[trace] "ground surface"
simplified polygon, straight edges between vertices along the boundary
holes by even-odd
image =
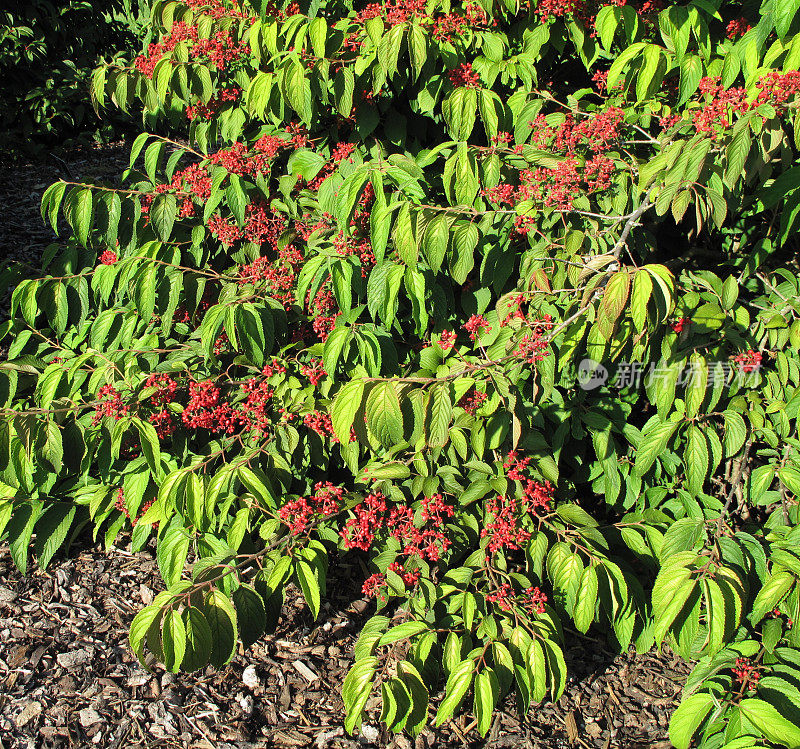
[[[567,632],[567,660],[571,676],[562,700],[533,708],[522,723],[509,698],[486,740],[481,740],[463,718],[415,740],[384,735],[376,721],[366,722],[361,737],[347,738],[342,727],[343,708],[339,693],[360,623],[371,614],[373,605],[360,598],[361,567],[344,563],[332,566],[328,602],[316,623],[291,593],[277,632],[236,657],[228,668],[175,677],[156,666],[151,674],[140,668],[127,646],[127,628],[134,614],[162,588],[152,553],[131,554],[122,547],[108,552],[83,540],[66,556],[57,556],[47,573],[35,570],[25,578],[13,568],[6,549],[0,547],[0,749],[97,746],[110,749],[142,747],[196,747],[200,749],[242,749],[276,747],[350,748],[369,745],[397,749],[484,747],[667,749],[666,728],[688,668],[671,654],[615,655],[599,640]],[[0,170],[0,256],[34,263],[53,236],[42,224],[38,208],[41,192],[59,176],[113,179],[128,164],[125,146],[78,152],[63,166],[48,164]]]

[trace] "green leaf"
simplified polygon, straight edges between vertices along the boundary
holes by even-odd
[[[36,543],[39,565],[42,569],[46,568],[55,553],[65,541],[68,533],[76,514],[76,507],[66,503],[60,502],[49,507],[37,524],[36,529]]]
[[[691,54],[685,57],[680,65],[680,77],[677,106],[681,106],[692,97],[697,90],[702,77],[704,68],[702,61],[699,56]]]
[[[713,696],[704,692],[699,692],[683,699],[670,720],[669,727],[669,737],[675,749],[689,749],[693,737],[700,725],[714,707],[715,702]]]
[[[323,359],[324,370],[330,375],[334,376],[338,362],[344,349],[351,339],[352,333],[350,327],[340,327],[334,329],[328,336],[324,344]]]
[[[424,232],[422,245],[425,256],[433,272],[437,273],[441,267],[447,249],[449,230],[449,224],[447,219],[444,215],[440,215],[429,222]]]
[[[295,573],[304,597],[311,611],[312,616],[315,621],[318,618],[321,604],[321,595],[319,583],[314,569],[309,562],[304,559],[298,558],[295,562]]]
[[[658,424],[643,435],[637,449],[634,467],[634,474],[641,477],[649,470],[657,458],[665,449],[667,444],[677,428],[678,422],[671,421]]]
[[[366,413],[367,425],[371,433],[385,446],[397,445],[403,441],[404,431],[403,420],[398,395],[393,382],[380,382],[371,390],[366,403]]]
[[[789,747],[795,747],[800,746],[800,726],[784,717],[774,706],[764,700],[753,698],[746,698],[740,702],[739,708],[745,717],[770,741]]]
[[[263,600],[253,587],[249,585],[242,584],[233,591],[232,596],[233,604],[236,611],[240,637],[245,648],[249,647],[261,637],[266,630],[267,618]]]
[[[353,72],[350,68],[345,66],[338,71],[334,79],[334,93],[336,109],[343,117],[350,117],[353,107],[353,97],[355,85],[355,81]]]
[[[150,210],[151,221],[155,228],[158,235],[162,241],[168,241],[171,236],[177,212],[177,201],[175,195],[170,193],[165,193],[157,196],[154,200]]]
[[[235,655],[237,626],[235,610],[227,596],[219,590],[213,589],[207,595],[201,610],[208,624],[211,634],[212,649],[209,660],[212,665],[219,668],[227,664]]]
[[[162,649],[165,668],[170,671],[177,672],[185,655],[187,643],[186,631],[183,618],[177,610],[173,609],[167,611],[162,622]]]
[[[399,258],[407,265],[412,266],[416,264],[418,256],[417,240],[415,238],[410,209],[410,204],[406,201],[400,208],[392,233],[394,244],[397,250]]]
[[[34,527],[42,512],[44,502],[38,501],[26,501],[14,508],[11,518],[6,527],[5,531],[12,560],[23,575],[27,573],[28,552]]]
[[[48,220],[53,229],[54,233],[58,234],[58,214],[67,186],[66,182],[60,181],[51,185],[45,192],[42,197],[41,208],[41,213],[43,221]]]
[[[735,411],[728,409],[724,411],[724,428],[723,443],[725,456],[729,458],[734,456],[739,453],[744,444],[747,434],[747,428],[743,417]]]
[[[701,492],[709,470],[709,457],[707,440],[702,430],[692,423],[687,430],[688,436],[684,452],[684,462],[686,469],[686,488],[694,497]]]
[[[401,640],[408,639],[429,629],[428,625],[424,622],[415,620],[403,623],[392,628],[382,635],[378,641],[377,646],[385,646]]]
[[[129,635],[129,643],[140,664],[147,669],[144,653],[144,649],[147,635],[151,627],[160,617],[163,610],[160,605],[152,604],[147,606],[136,614],[131,624]]]
[[[372,682],[378,663],[377,658],[371,656],[357,660],[348,673],[343,684],[342,693],[346,712],[344,724],[347,732],[352,734],[356,725],[360,723],[362,713],[372,690]]]
[[[413,736],[417,736],[427,724],[427,711],[429,699],[429,693],[417,669],[410,662],[400,660],[397,664],[397,677],[403,682],[411,697],[411,709],[406,719],[405,728]]]
[[[598,325],[603,337],[609,340],[612,336],[618,319],[622,313],[628,300],[630,285],[630,276],[625,270],[612,274],[605,288],[598,312]]]
[[[289,158],[288,163],[286,168],[288,173],[292,175],[298,175],[307,181],[313,180],[325,165],[326,161],[323,155],[307,148],[301,148],[294,151]]]
[[[79,241],[84,247],[88,246],[88,239],[92,226],[94,215],[94,197],[92,189],[84,188],[78,193],[74,200],[72,214],[70,221],[75,231],[77,237]]]
[[[724,178],[725,184],[732,188],[743,174],[745,164],[751,148],[752,138],[750,133],[749,120],[743,118],[734,126],[734,134],[726,149],[726,164]]]
[[[581,575],[576,603],[572,615],[577,629],[584,634],[588,631],[589,627],[594,619],[598,590],[598,578],[595,566],[591,565],[586,567]]]
[[[762,585],[755,598],[749,618],[752,624],[756,624],[763,619],[766,614],[776,608],[796,582],[795,577],[787,571],[781,571],[774,574]]]
[[[477,730],[481,736],[486,736],[491,726],[494,709],[500,697],[500,688],[497,676],[491,668],[487,667],[476,675],[475,679],[474,700],[474,711],[477,723]]]
[[[204,615],[197,607],[189,606],[183,612],[183,621],[186,638],[186,650],[181,666],[183,670],[190,672],[196,671],[202,668],[208,663],[212,649],[212,633]]]
[[[326,20],[318,15],[310,21],[308,28],[308,36],[311,41],[313,50],[316,57],[321,58],[325,58],[326,39],[328,30]]]
[[[599,36],[602,46],[606,51],[610,51],[621,16],[617,8],[610,6],[605,6],[600,9],[595,18],[595,28]]]
[[[453,414],[453,404],[450,393],[450,387],[446,382],[431,389],[428,425],[428,444],[432,447],[444,447],[449,440],[449,432]]]
[[[653,634],[657,644],[662,643],[667,633],[689,598],[697,587],[697,581],[685,578],[684,571],[687,576],[689,571],[683,570],[680,577],[675,578],[678,582],[671,591],[671,595],[663,606],[656,607],[654,597],[654,613]]]
[[[705,359],[701,354],[694,352],[689,359],[687,372],[688,380],[686,387],[685,399],[686,405],[686,416],[693,419],[698,414],[705,397],[708,380],[708,365]]]
[[[164,581],[169,588],[175,585],[181,578],[186,561],[191,538],[183,528],[171,526],[159,541],[156,552],[158,566]]]
[[[647,307],[653,288],[653,283],[649,273],[644,270],[638,270],[634,276],[631,295],[631,315],[636,329],[641,332],[645,326],[647,314]]]
[[[362,405],[365,383],[360,380],[353,380],[345,384],[338,392],[331,407],[330,412],[334,432],[341,444],[348,444],[350,440],[350,431],[356,415]]]
[[[452,233],[452,248],[450,256],[450,272],[453,279],[459,285],[465,282],[475,263],[474,253],[479,240],[479,231],[476,225],[470,222],[460,222]]]
[[[159,439],[155,429],[152,424],[136,417],[135,424],[140,436],[140,442],[142,450],[152,475],[156,478],[162,477],[160,445]]]
[[[778,37],[782,39],[787,36],[797,13],[800,8],[800,0],[780,0],[770,5],[772,16],[774,20],[775,28]]]
[[[474,669],[474,662],[470,659],[466,659],[454,667],[449,676],[445,688],[445,696],[440,705],[435,718],[434,724],[437,728],[450,718],[458,707],[463,699],[472,682]]]
[[[609,70],[607,81],[607,89],[612,91],[620,77],[628,65],[634,58],[638,56],[646,45],[644,42],[636,42],[627,48],[617,57]]]
[[[242,465],[238,467],[236,475],[259,502],[262,507],[274,509],[277,507],[277,502],[269,480],[265,474],[259,470]]]

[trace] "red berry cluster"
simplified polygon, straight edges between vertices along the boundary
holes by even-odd
[[[681,333],[691,323],[691,319],[686,317],[682,317],[678,319],[670,322],[670,326],[675,333]]]
[[[731,670],[737,682],[743,690],[754,690],[757,686],[760,679],[761,675],[756,666],[750,662],[748,658],[738,657],[735,662],[735,667]]]
[[[480,88],[480,79],[478,73],[474,71],[471,63],[462,63],[448,73],[448,77],[452,85],[457,88],[459,87]]]
[[[466,4],[463,15],[455,12],[439,13],[432,14],[428,13],[425,0],[397,0],[383,4],[371,3],[356,14],[352,20],[353,28],[344,39],[344,49],[349,52],[360,51],[366,36],[364,25],[371,18],[382,18],[385,25],[389,27],[413,21],[425,27],[432,37],[439,41],[450,42],[463,36],[466,31],[478,27],[485,29],[497,24],[494,19],[490,19],[481,7],[471,2]]]
[[[101,253],[99,258],[99,262],[104,265],[111,265],[117,262],[118,258],[117,254],[113,251],[108,249]]]
[[[386,584],[387,575],[382,573],[375,573],[366,579],[362,587],[362,594],[367,597],[379,598],[381,601],[385,601],[386,597],[383,593],[382,589]],[[409,570],[402,564],[395,561],[388,566],[387,571],[393,572],[399,576],[407,588],[413,588],[421,577],[421,573],[419,569]]]
[[[383,534],[396,539],[402,544],[402,554],[408,556],[415,555],[430,561],[438,561],[449,548],[451,543],[444,530],[447,518],[453,517],[454,508],[445,502],[440,494],[423,498],[419,528],[415,521],[415,512],[409,505],[399,504],[390,507],[385,497],[378,492],[369,495],[353,509],[354,517],[349,519],[340,533],[346,549],[357,548],[365,551],[369,550],[378,535]]]
[[[218,19],[225,17],[231,17],[236,18],[245,16],[243,10],[239,7],[238,0],[233,0],[227,4],[221,0],[183,0],[188,7],[195,9],[200,9],[206,14],[213,18]]]
[[[615,160],[604,154],[619,142],[624,124],[624,111],[616,107],[612,107],[579,120],[569,113],[559,126],[549,126],[545,115],[539,115],[530,122],[532,145],[563,155],[563,159],[554,167],[540,167],[522,170],[519,174],[519,184],[501,183],[483,193],[490,203],[499,206],[514,206],[523,201],[536,201],[563,211],[569,211],[578,195],[606,191],[611,185],[616,166]],[[518,216],[515,222],[519,233],[527,233],[535,222],[529,216]]]
[[[438,345],[444,350],[448,350],[452,348],[456,340],[457,336],[456,332],[444,330],[440,335],[438,341]]]
[[[596,36],[594,19],[601,8],[608,6],[619,6],[632,5],[648,26],[652,24],[652,16],[664,7],[664,0],[641,0],[637,2],[629,2],[629,0],[537,0],[535,11],[543,22],[553,19],[567,17],[583,23],[590,31],[590,36]]]
[[[524,609],[531,613],[544,613],[547,596],[537,587],[530,587],[526,588],[522,595],[517,595],[509,583],[504,582],[497,589],[486,595],[486,600],[491,603],[496,603],[501,610],[506,611],[510,611],[516,606]]]
[[[174,50],[179,43],[187,43],[190,59],[211,62],[222,72],[228,63],[239,60],[248,54],[248,46],[245,41],[235,42],[229,30],[219,29],[212,38],[201,38],[197,26],[190,26],[183,21],[174,23],[170,33],[166,35],[158,42],[149,44],[146,54],[138,56],[134,62],[135,67],[142,75],[152,79],[157,64],[166,54]]]
[[[742,36],[753,27],[751,25],[743,16],[730,21],[727,25],[726,30],[726,35],[729,40],[734,40]]]
[[[489,396],[484,392],[475,390],[462,396],[457,405],[464,409],[465,412],[474,416],[477,410],[485,403]]]
[[[486,548],[490,555],[503,549],[514,550],[519,550],[522,544],[531,538],[531,533],[519,526],[520,517],[525,514],[524,509],[520,508],[515,498],[498,495],[496,498],[488,500],[486,506],[486,512],[491,519],[481,531],[481,537],[489,539]]]
[[[331,418],[329,414],[315,410],[307,414],[303,418],[303,422],[305,426],[323,437],[331,437],[335,443],[339,441],[334,432]]]
[[[739,354],[733,357],[733,361],[738,364],[741,371],[748,373],[756,371],[760,368],[762,361],[762,353],[752,350],[750,350],[745,353]]]
[[[758,93],[754,100],[749,98],[746,87],[723,88],[720,82],[720,77],[706,77],[701,80],[699,86],[700,95],[706,98],[703,106],[693,113],[693,122],[699,131],[709,133],[714,139],[731,127],[733,114],[740,115],[757,108],[763,104],[771,104],[780,113],[788,102],[796,97],[800,90],[800,71],[793,70],[785,73],[773,71],[761,77],[756,86]]]
[[[540,147],[546,147],[554,151],[570,155],[587,150],[596,153],[606,152],[619,141],[624,123],[624,110],[611,105],[608,109],[584,116],[579,121],[571,114],[566,115],[563,123],[555,127],[549,126],[544,115],[538,115],[530,124],[533,131],[531,137],[532,143]]]
[[[373,252],[371,243],[368,238],[361,238],[351,235],[347,235],[343,231],[339,231],[336,235],[333,240],[334,247],[338,254],[344,257],[351,256],[355,256],[359,258],[362,264],[362,277],[366,277],[368,269],[375,265],[376,260]]]
[[[376,535],[384,526],[388,505],[385,497],[381,493],[368,494],[361,503],[354,508],[355,516],[347,521],[344,528],[340,532],[345,548],[349,549],[356,548],[367,552],[372,544]]]
[[[318,290],[313,300],[310,300],[307,306],[307,313],[312,319],[312,328],[321,341],[325,341],[330,333],[334,329],[337,319],[341,313],[335,298],[327,281]]]
[[[489,325],[487,320],[481,315],[475,315],[473,314],[467,322],[462,326],[469,334],[470,340],[475,341],[478,336],[491,331],[492,327]]]
[[[489,539],[487,546],[488,553],[492,554],[503,549],[518,550],[524,542],[530,539],[531,534],[519,524],[522,520],[533,513],[550,512],[553,498],[554,488],[548,480],[542,483],[529,476],[531,457],[520,458],[515,451],[511,451],[503,465],[507,478],[521,483],[522,498],[518,499],[508,496],[498,496],[487,501],[486,512],[491,519],[482,531],[481,536]]]
[[[124,514],[127,519],[131,522],[132,526],[135,526],[141,518],[153,504],[155,500],[151,499],[147,501],[140,507],[136,517],[132,517],[131,513],[127,507],[123,488],[119,487],[116,494],[115,501],[115,508]],[[152,525],[156,528],[158,527],[158,521]]]
[[[307,377],[313,386],[316,387],[328,374],[325,370],[322,360],[318,359],[312,359],[308,365],[301,365],[300,369],[302,374]]]
[[[546,336],[552,328],[554,324],[550,315],[546,314],[541,321],[537,320],[530,324],[529,330],[519,340],[513,354],[524,362],[531,364],[541,361],[549,355],[549,340]]]
[[[343,504],[343,498],[344,490],[328,482],[318,482],[314,487],[314,494],[308,497],[301,497],[291,500],[282,506],[279,511],[279,516],[282,522],[288,526],[290,533],[297,535],[316,523],[341,511]]]
[[[186,110],[186,115],[189,120],[199,119],[208,121],[217,116],[226,103],[234,103],[240,100],[241,94],[241,89],[236,85],[220,88],[206,103],[200,101],[193,105],[187,105]]]
[[[129,414],[130,410],[128,406],[123,403],[121,395],[117,389],[112,385],[104,385],[99,390],[97,394],[97,399],[94,405],[94,411],[93,424],[99,423],[103,417],[111,417],[118,421]]]

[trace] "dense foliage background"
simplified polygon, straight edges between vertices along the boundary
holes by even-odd
[[[144,0],[113,0],[109,2],[31,0],[27,2],[9,1],[0,2],[0,76],[3,82],[0,115],[1,150],[7,156],[14,154],[39,155],[46,150],[58,150],[76,136],[110,138],[126,122],[123,118],[106,116],[102,123],[93,112],[89,94],[89,82],[93,68],[100,62],[128,54],[151,32],[148,27],[149,3]]]
[[[380,610],[364,627],[344,690],[347,730],[356,730],[372,690],[380,690],[386,726],[413,734],[466,708],[484,735],[500,698],[512,690],[520,708],[561,694],[566,678],[562,647],[565,630],[603,632],[619,650],[668,645],[697,664],[669,732],[675,747],[800,746],[800,569],[798,441],[800,310],[797,264],[800,20],[797,2],[596,3],[589,0],[438,2],[245,4],[173,0],[152,5],[153,40],[131,64],[106,64],[92,78],[97,107],[142,108],[148,130],[188,132],[188,140],[144,133],[134,142],[123,186],[56,182],[43,197],[43,215],[55,226],[63,214],[74,233],[47,253],[43,278],[19,283],[4,334],[11,347],[0,371],[4,400],[1,520],[16,564],[26,569],[31,541],[40,565],[87,523],[111,545],[126,526],[138,550],[153,536],[166,589],[133,623],[130,643],[143,661],[153,656],[173,670],[221,665],[274,624],[288,583],[297,584],[317,617],[331,554],[360,553],[371,570],[363,589]]]

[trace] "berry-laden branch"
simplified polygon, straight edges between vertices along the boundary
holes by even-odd
[[[743,19],[724,3],[717,7],[545,0],[520,8],[398,0],[363,7],[247,4],[222,0],[169,0],[154,5],[151,42],[129,67],[105,66],[93,77],[93,99],[135,109],[170,137],[139,135],[120,188],[63,180],[45,192],[41,209],[55,229],[63,216],[71,231],[45,253],[46,279],[20,272],[10,317],[0,327],[9,357],[0,370],[0,534],[21,570],[32,554],[41,565],[82,524],[137,551],[153,540],[167,590],[135,617],[130,644],[143,662],[148,648],[170,670],[221,667],[276,621],[288,585],[295,584],[316,620],[326,597],[329,558],[356,554],[372,616],[363,624],[343,690],[345,730],[354,734],[363,718],[418,736],[429,720],[440,729],[458,712],[483,736],[504,694],[516,693],[521,714],[565,689],[564,633],[604,637],[620,652],[666,646],[699,666],[672,721],[670,741],[678,749],[750,742],[800,745],[791,714],[766,675],[800,683],[797,590],[800,465],[795,449],[800,375],[800,283],[790,264],[798,227],[795,122],[800,76],[792,67],[796,21],[784,12]],[[746,84],[733,61],[755,24],[768,52]],[[380,716],[369,697],[380,683]]]

